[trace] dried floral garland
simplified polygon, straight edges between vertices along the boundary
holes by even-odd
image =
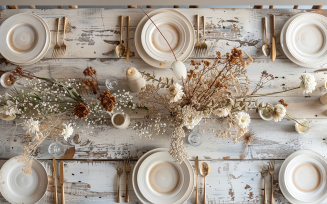
[[[139,136],[153,139],[155,135],[163,134],[169,126],[172,130],[171,143],[169,152],[179,163],[188,157],[187,153],[183,144],[183,137],[185,137],[184,127],[188,129],[192,129],[204,118],[212,118],[212,114],[217,118],[209,120],[213,122],[219,122],[221,125],[217,131],[217,137],[222,138],[232,138],[235,143],[243,136],[246,141],[251,141],[251,137],[245,138],[253,133],[248,133],[248,127],[251,121],[248,111],[253,109],[258,110],[267,108],[272,114],[276,122],[281,120],[285,116],[298,123],[296,118],[286,113],[285,102],[274,106],[269,106],[263,107],[262,102],[258,106],[258,101],[254,99],[256,97],[270,95],[297,89],[302,88],[305,93],[310,93],[315,89],[316,83],[313,75],[303,73],[300,78],[301,82],[299,87],[279,92],[262,94],[256,94],[265,84],[274,79],[274,77],[266,71],[262,71],[260,79],[253,91],[249,95],[249,90],[248,85],[250,81],[245,67],[254,61],[245,51],[246,60],[243,57],[243,52],[235,47],[230,53],[226,53],[226,58],[222,59],[220,51],[216,53],[216,57],[212,62],[204,60],[197,62],[191,59],[191,64],[194,68],[189,70],[186,79],[182,79],[182,85],[175,83],[173,79],[158,79],[153,75],[143,72],[142,75],[152,84],[147,84],[137,96],[140,102],[139,107],[145,107],[148,109],[147,118],[152,120],[144,122],[138,122],[133,126]],[[162,90],[166,90],[164,95]]]

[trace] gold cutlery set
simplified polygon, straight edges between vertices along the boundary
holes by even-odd
[[[263,166],[261,174],[264,179],[264,202],[262,203],[267,204],[266,187],[266,177],[269,173],[271,176],[271,192],[270,203],[272,204],[274,203],[273,198],[273,178],[275,162],[274,160],[270,160],[269,167],[266,165]]]
[[[125,56],[124,55],[126,51],[126,60],[128,63],[129,59],[129,42],[128,44],[129,38],[129,30],[130,16],[127,16],[126,18],[127,22],[126,39],[126,49],[122,42],[123,25],[123,16],[120,16],[120,42],[116,47],[115,52],[116,50],[116,55],[121,58],[121,57]]]
[[[61,46],[59,46],[58,41],[59,36],[59,32],[60,18],[57,18],[57,24],[56,39],[56,43],[53,50],[52,57],[53,58],[58,58],[59,55],[65,55],[66,50],[66,46],[64,42],[65,40],[65,36],[67,24],[67,17],[63,17],[64,22],[63,25],[63,42]]]
[[[63,166],[63,162],[61,159],[60,166],[59,177],[59,181],[61,185],[61,203],[64,204],[65,204],[64,187],[64,175]],[[54,179],[54,185],[55,189],[54,194],[54,203],[57,204],[58,204],[58,200],[57,185],[57,173],[56,164],[56,160],[57,159],[53,158],[53,167],[54,173],[53,171]]]
[[[276,57],[276,45],[275,28],[275,15],[272,15],[271,17],[272,35],[272,44],[271,48],[268,44],[267,29],[267,19],[265,16],[262,20],[263,31],[265,36],[265,44],[263,44],[262,49],[263,54],[268,57],[269,57],[271,53],[272,61],[275,61]]]
[[[205,25],[206,17],[204,16],[202,16],[203,22],[203,41],[202,39],[203,43],[202,44],[200,43],[199,30],[199,15],[196,16],[197,20],[197,42],[194,47],[195,55],[195,57],[205,56],[207,53],[208,47],[205,41]]]
[[[126,179],[126,191],[125,202],[128,203],[129,201],[128,184],[128,176],[131,170],[130,161],[131,160],[128,159],[124,160],[124,165],[122,161],[118,161],[117,164],[117,173],[119,177],[118,190],[117,204],[118,203],[120,203],[121,191],[120,182],[121,184],[121,176],[125,169]]]
[[[209,165],[205,162],[201,163],[201,164],[199,169],[198,155],[195,159],[196,178],[196,183],[195,200],[195,204],[198,204],[198,178],[199,172],[204,178],[204,186],[203,199],[203,203],[206,204],[206,191],[205,189],[206,185],[205,178],[209,173]]]

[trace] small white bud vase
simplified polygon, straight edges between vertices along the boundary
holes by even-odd
[[[112,115],[111,120],[112,123],[114,127],[116,127],[118,129],[125,129],[129,126],[130,122],[130,117],[125,113],[116,113]]]
[[[131,91],[131,92],[136,93],[140,92],[142,87],[143,88],[146,84],[146,83],[145,79],[142,76],[140,72],[135,68],[133,67],[131,67],[127,69],[126,74],[128,81],[128,85]]]
[[[186,67],[183,62],[179,61],[174,61],[172,64],[172,69],[177,79],[180,80],[183,78],[186,79],[187,75],[187,71]]]
[[[309,131],[310,127],[310,125],[308,121],[306,120],[299,120],[299,123],[295,123],[295,127],[296,131],[300,134],[305,134]]]
[[[325,94],[320,97],[320,101],[323,105],[327,105],[327,93]]]

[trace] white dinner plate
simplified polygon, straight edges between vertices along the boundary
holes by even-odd
[[[149,156],[157,152],[168,152],[169,148],[158,148],[150,151],[144,154],[137,162],[134,167],[132,174],[132,183],[134,190],[135,193],[139,200],[144,204],[151,204],[151,202],[149,201],[143,196],[138,187],[137,175],[139,170],[139,168],[143,161]],[[183,173],[185,175],[189,174],[188,175],[190,179],[190,182],[188,186],[183,186],[182,190],[184,193],[180,200],[174,203],[177,204],[185,203],[188,199],[193,191],[195,181],[194,176],[194,172],[191,164],[186,158],[183,162],[187,167],[187,171]]]
[[[134,39],[135,46],[138,53],[143,60],[150,65],[154,67],[161,68],[171,68],[171,64],[175,61],[159,61],[154,59],[148,55],[143,47],[141,38],[142,36],[142,30],[146,22],[148,21],[148,17],[144,16],[139,23],[136,29]],[[186,16],[179,12],[173,9],[161,8],[163,9],[157,9],[147,14],[151,17],[157,14],[165,12],[168,16],[170,14],[174,14],[180,17],[181,21],[183,21],[187,24],[188,30],[185,32],[189,32],[191,35],[186,51],[183,54],[178,60],[183,61],[185,61],[191,54],[193,50],[195,37],[193,26],[191,22]],[[162,66],[161,63],[165,63]]]
[[[176,163],[174,159],[168,152],[157,152],[146,158],[142,163],[139,169],[137,177],[138,185],[141,192],[146,199],[153,203],[173,203],[179,200],[178,193],[182,190],[183,185],[188,186],[189,178],[184,181],[184,176],[183,171],[187,171],[187,165],[183,164]]]
[[[280,43],[283,51],[287,57],[289,59],[294,63],[300,66],[305,67],[314,68],[318,68],[320,64],[315,63],[309,64],[304,63],[298,60],[292,55],[288,49],[286,42],[286,31],[289,25],[292,21],[292,20],[301,15],[303,15],[303,13],[302,13],[295,15],[288,20],[284,25],[281,31],[280,38]]]
[[[309,150],[300,150],[295,152],[286,158],[281,167],[279,173],[279,178],[278,176],[279,182],[279,186],[283,194],[287,200],[294,204],[308,204],[308,202],[304,202],[297,199],[293,197],[287,189],[286,184],[286,180],[285,175],[286,169],[289,163],[296,157],[300,155],[315,155],[318,157],[324,158],[321,155],[313,151]],[[318,204],[322,202],[327,198],[327,194],[324,195],[324,196],[318,199],[318,198],[312,202],[309,203],[313,204]]]
[[[22,170],[27,165],[17,159],[20,157],[13,157],[7,161],[2,167],[0,171],[0,191],[2,195],[8,202],[16,204],[33,204],[39,201],[44,195],[47,189],[48,185],[48,177],[45,169],[40,162],[33,158],[33,161],[31,169],[32,173],[30,174],[25,174]]]
[[[162,13],[155,15],[151,18],[163,34],[167,40],[174,51],[177,58],[180,58],[186,50],[189,44],[189,41],[191,36],[190,32],[185,32],[189,30],[186,23],[184,21],[180,21],[180,17],[174,14],[169,14],[169,16],[165,13]],[[161,36],[159,32],[149,19],[144,26],[142,32],[142,44],[145,50],[149,56],[159,61],[174,61],[175,59],[165,39]]]
[[[41,20],[41,18],[33,14],[20,13],[10,17],[3,22],[0,28],[0,36],[4,36],[0,41],[0,53],[8,60],[17,64],[24,63],[28,63],[36,59],[40,54],[44,50],[47,43],[47,28]]]
[[[306,64],[317,63],[321,64],[327,61],[327,43],[326,39],[327,31],[327,18],[319,14],[311,13],[306,13],[296,17],[292,21],[288,27],[286,33],[286,40],[287,46],[291,54],[298,60]]]
[[[13,62],[9,60],[8,61],[14,64],[20,65],[24,66],[22,65],[29,65],[33,64],[37,62],[44,57],[44,56],[48,51],[50,47],[51,43],[51,33],[50,29],[48,25],[44,19],[36,15],[35,16],[40,19],[45,27],[47,32],[47,37],[46,44],[43,49],[41,53],[34,59],[31,61],[24,63],[19,63]]]
[[[313,154],[303,154],[299,155],[291,160],[288,164],[285,171],[285,184],[287,189],[292,196],[296,199],[305,202],[309,203],[313,202],[318,199],[322,198],[327,192],[327,180],[326,176],[327,170],[327,163],[325,159],[321,155],[312,153]]]

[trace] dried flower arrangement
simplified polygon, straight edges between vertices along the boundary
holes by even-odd
[[[247,75],[246,65],[248,65],[254,60],[245,52],[246,59],[243,58],[243,52],[235,47],[230,53],[226,53],[226,59],[223,59],[219,51],[212,63],[205,60],[198,62],[191,60],[191,64],[194,68],[189,70],[186,79],[182,79],[181,84],[175,83],[172,78],[158,79],[148,73],[142,73],[148,82],[153,82],[146,85],[138,95],[140,103],[139,107],[146,107],[148,110],[147,118],[152,119],[144,122],[138,122],[133,126],[139,136],[152,139],[156,135],[163,134],[169,126],[172,130],[171,143],[169,153],[179,162],[183,161],[188,156],[183,144],[183,138],[185,134],[183,127],[191,130],[196,125],[204,118],[215,118],[209,120],[212,122],[219,122],[221,125],[217,131],[217,137],[222,138],[232,138],[236,144],[239,138],[254,134],[248,132],[248,127],[251,121],[248,111],[268,108],[276,122],[280,121],[284,116],[298,123],[296,118],[286,113],[286,103],[282,100],[280,105],[263,107],[262,102],[258,106],[258,101],[253,98],[289,91],[300,88],[304,89],[304,93],[309,93],[315,89],[316,83],[313,75],[305,73],[301,75],[301,86],[280,92],[261,94],[256,94],[265,84],[274,79],[273,75],[267,73],[267,71],[263,71],[259,81],[252,92],[249,93],[248,85],[250,81]]]
[[[69,79],[62,81],[47,78],[37,77],[32,73],[24,70],[19,66],[12,71],[12,74],[17,80],[18,85],[23,85],[22,90],[18,91],[16,87],[11,90],[11,94],[7,93],[3,96],[0,96],[0,118],[4,120],[12,120],[16,118],[24,119],[24,122],[15,124],[22,126],[26,133],[26,137],[30,138],[31,142],[22,147],[23,153],[20,160],[25,162],[27,166],[24,170],[25,173],[30,173],[30,167],[31,157],[46,138],[51,137],[57,139],[62,136],[66,141],[73,133],[75,127],[77,127],[75,120],[84,120],[89,125],[103,124],[106,120],[105,113],[110,112],[114,109],[116,101],[116,96],[111,96],[109,90],[105,91],[99,96],[98,100],[89,103],[81,97],[77,90],[81,90],[85,87],[94,92],[99,90],[99,87],[96,76],[96,70],[91,67],[87,67],[83,73],[85,77],[91,77],[93,80],[85,79],[81,82],[74,79]],[[124,96],[129,96],[128,91]],[[122,103],[123,99],[119,99]],[[91,114],[92,118],[88,118]]]

